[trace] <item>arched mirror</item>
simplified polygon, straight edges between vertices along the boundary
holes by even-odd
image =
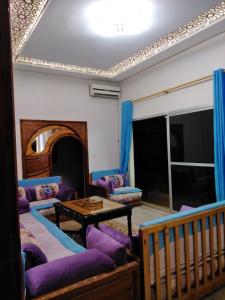
[[[23,161],[23,172],[24,178],[42,177],[58,175],[62,177],[64,181],[76,187],[79,195],[84,196],[86,191],[86,187],[88,183],[88,176],[89,172],[88,167],[87,126],[86,122],[54,121],[21,120],[21,125]]]

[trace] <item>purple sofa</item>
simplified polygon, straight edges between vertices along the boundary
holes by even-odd
[[[65,287],[70,287],[75,284],[80,285],[87,279],[96,283],[108,292],[107,286],[118,272],[123,276],[127,275],[128,270],[131,277],[135,276],[136,281],[139,273],[139,267],[136,262],[128,263],[127,258],[126,246],[121,239],[114,239],[104,227],[97,229],[93,226],[89,226],[87,232],[87,249],[78,244],[67,235],[54,224],[46,218],[45,211],[52,207],[54,202],[60,200],[56,199],[49,199],[31,202],[24,197],[19,198],[21,249],[24,259],[25,281],[26,295],[28,299],[39,299],[44,295],[46,299],[55,299],[52,295],[56,292],[57,296],[65,293]],[[71,290],[77,293],[77,286]],[[135,289],[137,288],[132,286],[128,289]],[[130,299],[139,299],[136,296]],[[133,295],[138,295],[137,290]],[[73,293],[69,289],[68,294]],[[66,299],[70,299],[69,295]],[[116,295],[111,298],[114,299]]]
[[[70,200],[78,198],[77,197],[76,189],[63,182],[61,176],[52,176],[50,177],[23,179],[18,181],[18,190],[19,206],[20,212],[26,211],[26,206],[34,207],[42,205],[54,203],[60,201]],[[54,208],[50,207],[48,209],[46,208],[41,212],[46,216],[54,214]]]

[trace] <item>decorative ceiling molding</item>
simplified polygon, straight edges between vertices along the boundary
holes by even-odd
[[[84,66],[69,65],[62,62],[53,62],[35,58],[31,58],[19,56],[19,54],[29,35],[36,25],[48,1],[49,0],[11,0],[12,26],[13,56],[15,58],[15,62],[25,64],[36,66],[61,70],[76,73],[92,75],[108,78],[113,78],[147,60],[165,50],[181,42],[195,34],[225,18],[225,1],[189,22],[180,27],[175,31],[161,38],[157,41],[112,67],[108,70],[96,69],[90,67]]]
[[[105,71],[101,69],[97,69],[89,67],[79,66],[50,61],[42,60],[34,58],[31,58],[19,56],[16,60],[17,63],[28,64],[30,65],[42,67],[56,69],[64,71],[72,72],[82,74],[94,75],[103,77],[112,78],[116,76],[118,74],[114,73],[113,73],[108,70]]]
[[[35,27],[39,20],[47,4],[48,0],[11,0],[10,4],[11,16],[11,20],[12,42],[12,50],[13,60],[16,61],[17,57],[32,31]]]

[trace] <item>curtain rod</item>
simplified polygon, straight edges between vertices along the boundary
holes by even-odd
[[[153,98],[168,94],[172,92],[173,92],[189,87],[212,80],[213,76],[214,75],[208,75],[194,80],[183,83],[167,89],[164,89],[160,91],[143,97],[133,100],[133,103],[138,103],[144,101],[149,100]],[[225,72],[225,70],[222,71]]]

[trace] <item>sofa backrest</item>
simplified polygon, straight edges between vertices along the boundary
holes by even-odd
[[[55,183],[60,183],[61,181],[61,176],[50,176],[52,177],[35,178],[26,179],[22,179],[18,181],[18,186],[21,187],[26,187],[38,185],[44,184]]]
[[[102,177],[105,176],[109,176],[117,174],[121,173],[120,172],[120,170],[118,169],[111,169],[109,170],[105,170],[93,171],[91,174],[91,179],[92,181],[96,181]]]
[[[161,299],[167,297],[172,300],[174,296],[179,299],[184,292],[188,294],[192,290],[196,288],[196,293],[200,291],[200,281],[201,283],[201,293],[206,289],[209,278],[214,281],[219,280],[225,275],[224,270],[222,273],[222,255],[225,250],[225,201],[221,201],[182,212],[179,212],[153,221],[145,222],[140,225],[141,249],[141,255],[144,265],[143,272],[145,292],[145,300],[151,297],[153,286],[155,290],[156,299]],[[162,288],[162,282],[164,282],[164,288]]]

